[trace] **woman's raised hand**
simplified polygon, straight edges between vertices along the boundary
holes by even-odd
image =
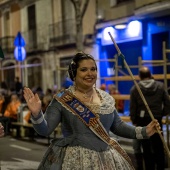
[[[29,109],[34,117],[37,117],[41,110],[41,100],[39,98],[38,94],[35,94],[34,96],[33,92],[28,88],[26,86],[23,91],[25,93],[23,94],[26,101]]]
[[[152,123],[149,123],[146,127],[146,132],[148,137],[149,135],[149,137],[153,135],[153,134],[159,132],[157,131],[162,129],[161,128],[158,121],[155,119],[150,122]]]

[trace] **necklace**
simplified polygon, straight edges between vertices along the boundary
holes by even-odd
[[[75,89],[77,90],[84,95],[82,97],[86,99],[88,98],[92,99],[93,97],[93,91],[91,95],[87,94],[87,92],[84,92],[77,88]],[[92,90],[93,90],[93,89],[92,88]],[[91,91],[91,90],[90,89],[90,91]]]
[[[93,88],[86,92],[84,92],[78,88],[76,86],[75,89],[75,93],[76,95],[76,90],[83,94],[82,96],[84,99],[86,103],[87,101],[88,99],[88,103],[91,103],[93,100]],[[89,92],[92,91],[92,93],[90,94],[86,94]]]

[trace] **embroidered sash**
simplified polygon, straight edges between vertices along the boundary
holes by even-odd
[[[58,94],[54,96],[56,100],[60,102],[63,105],[70,111],[75,115],[87,126],[102,140],[110,146],[116,149],[129,163],[132,167],[134,170],[134,168],[130,159],[128,155],[127,154],[115,140],[111,139],[107,132],[103,126],[99,119],[99,116],[95,114],[83,103],[78,100],[73,94],[68,91],[63,91]]]

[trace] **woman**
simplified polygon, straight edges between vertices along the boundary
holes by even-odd
[[[147,138],[156,132],[155,127],[159,128],[159,125],[156,120],[151,122],[147,127],[135,127],[125,124],[119,117],[115,108],[115,101],[109,94],[95,87],[97,76],[97,67],[94,59],[91,55],[83,53],[77,53],[72,60],[69,66],[68,72],[70,77],[74,84],[64,91],[59,92],[50,103],[44,115],[41,110],[41,102],[37,94],[34,95],[29,88],[24,88],[24,97],[32,113],[32,122],[35,129],[40,135],[48,136],[61,121],[61,126],[63,135],[63,139],[54,139],[46,153],[38,169],[41,170],[68,170],[72,169],[77,170],[111,170],[115,169],[128,170],[134,169],[132,163],[124,150],[113,140],[108,136],[109,130],[117,135],[128,138]]]

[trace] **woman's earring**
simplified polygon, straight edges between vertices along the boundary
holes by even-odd
[[[93,86],[96,90],[96,82]]]
[[[74,80],[73,85],[73,86],[76,90],[76,82]]]

